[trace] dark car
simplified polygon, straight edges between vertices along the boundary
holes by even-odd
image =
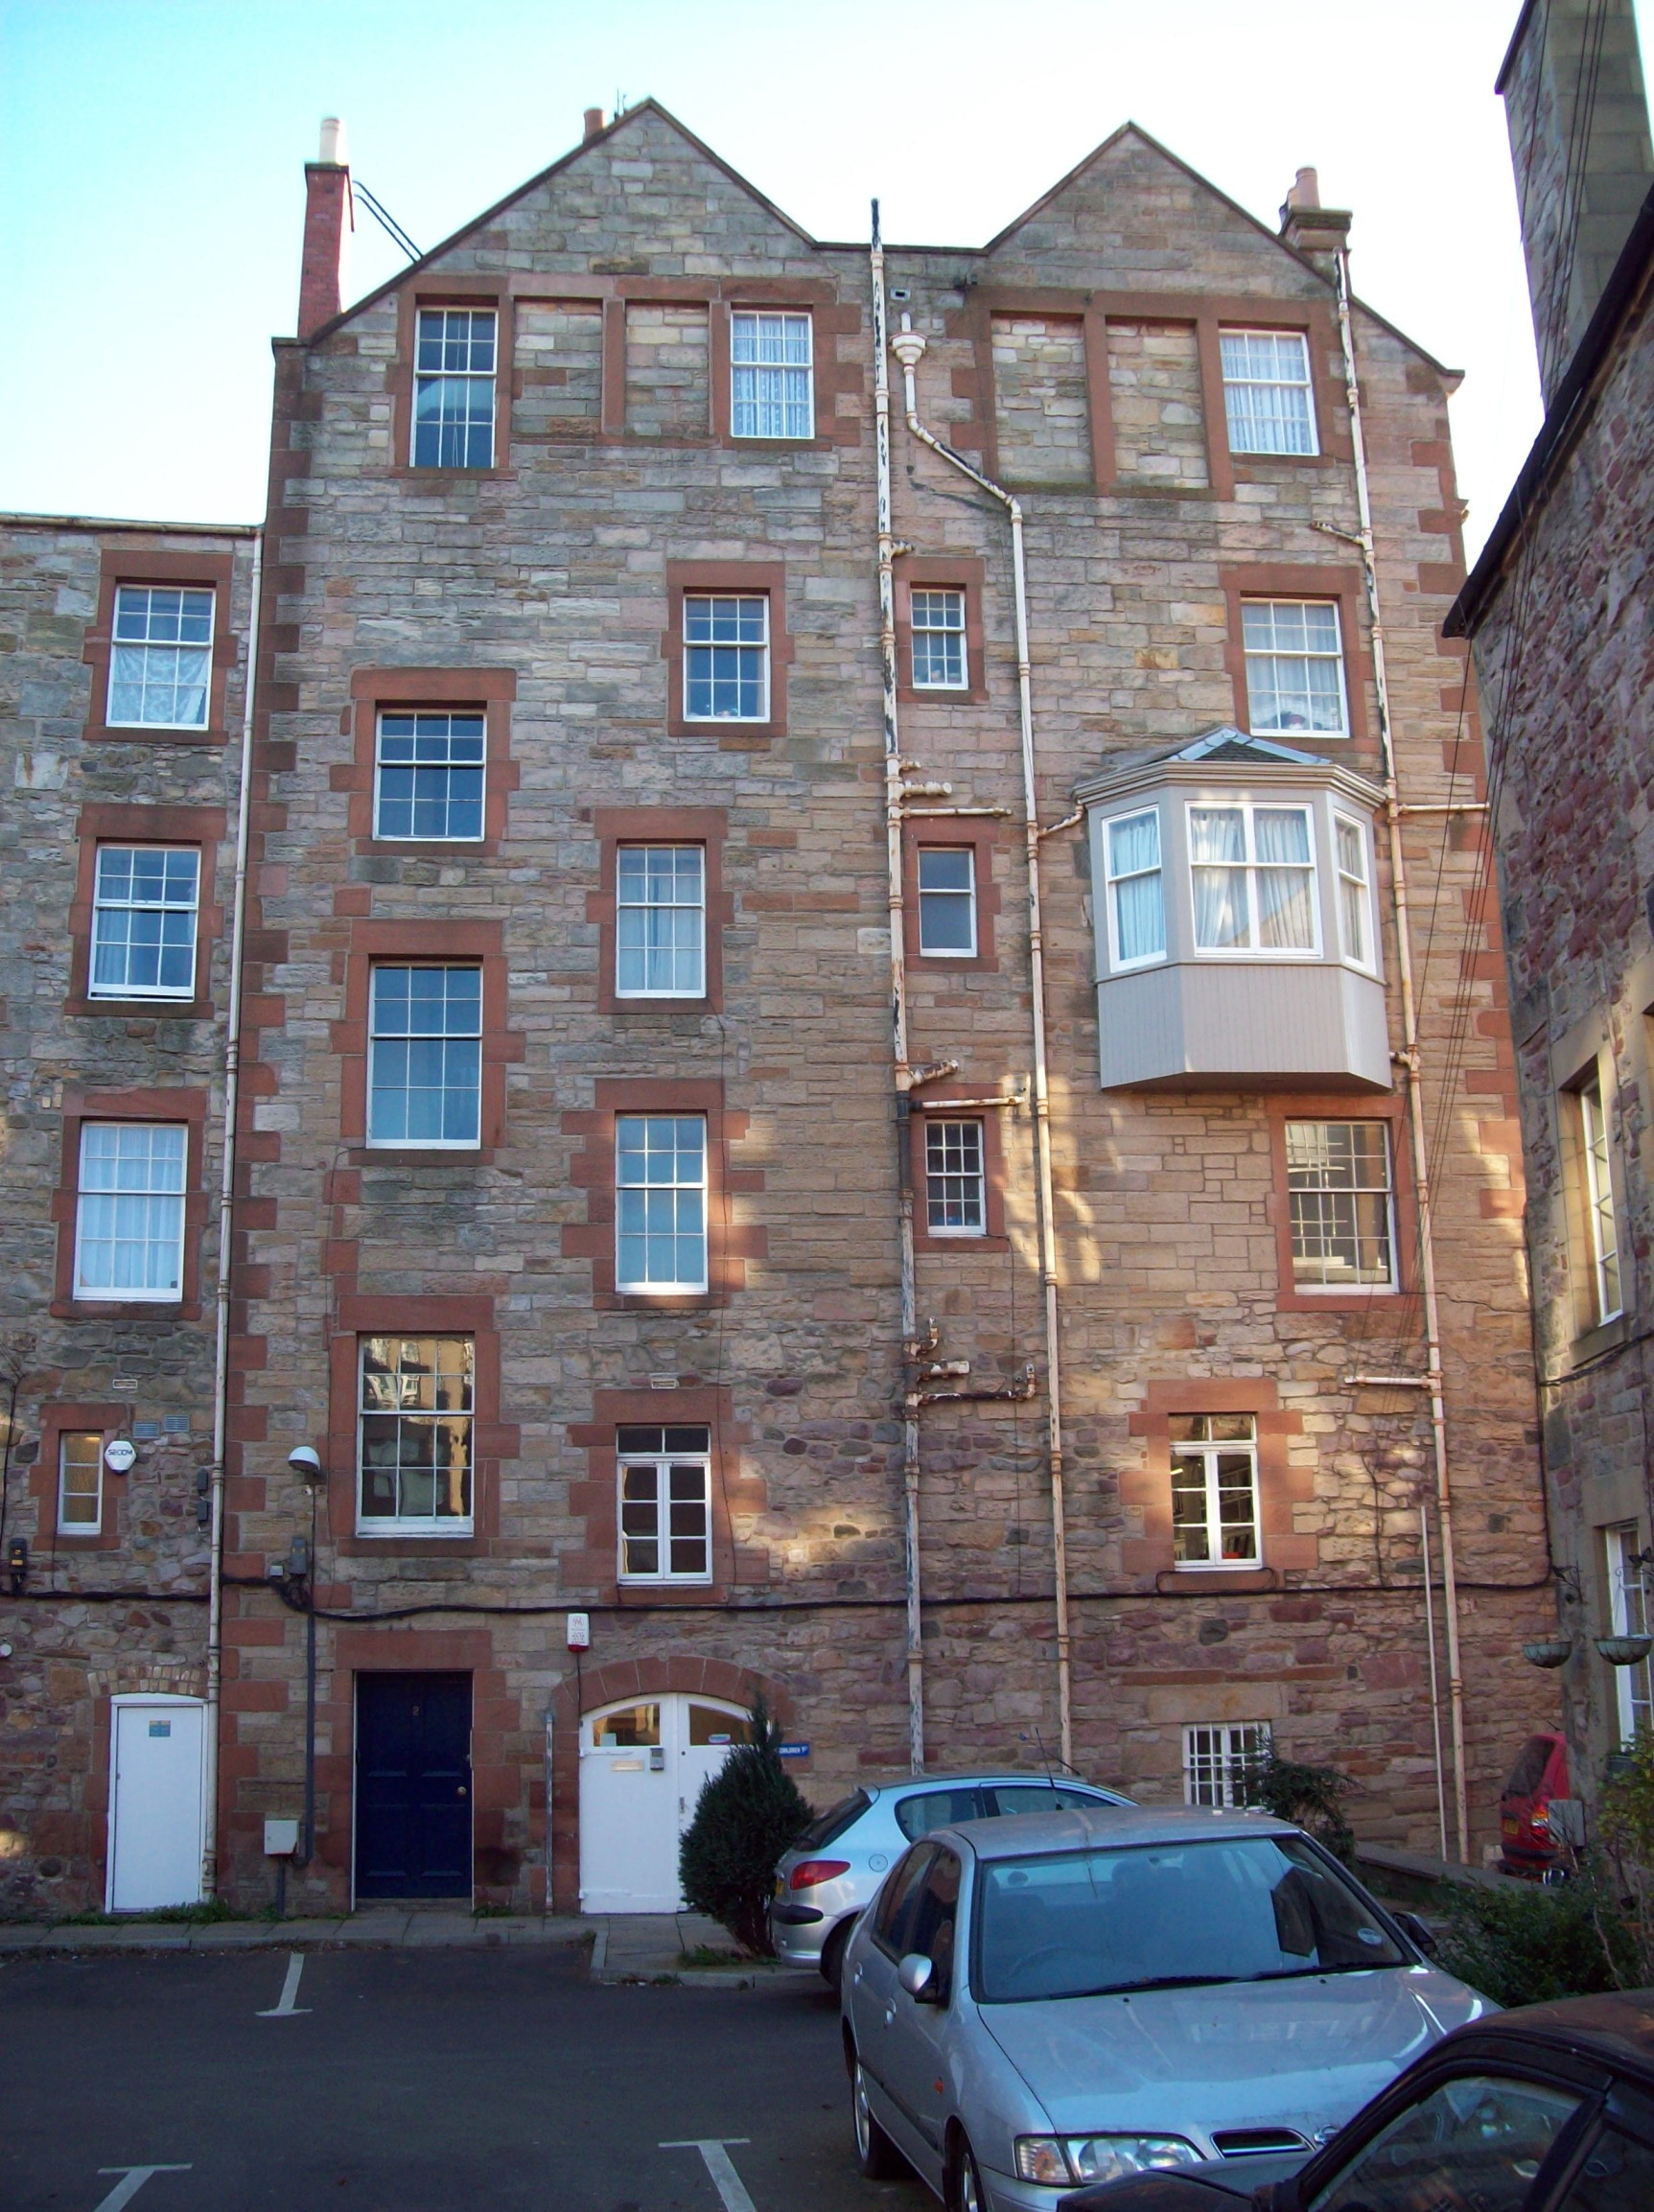
[[[1542,1875],[1563,1863],[1564,1853],[1550,1835],[1549,1807],[1552,1799],[1570,1796],[1566,1738],[1559,1734],[1544,1732],[1528,1736],[1514,1764],[1501,1796],[1502,1869],[1506,1873],[1529,1876]]]
[[[1089,2186],[1058,2199],[1058,2212],[1231,2212],[1245,2202],[1264,2212],[1654,2212],[1654,1990],[1530,2007],[1487,2016],[1444,2037],[1355,2116],[1328,2145],[1311,2156],[1239,2156]]]

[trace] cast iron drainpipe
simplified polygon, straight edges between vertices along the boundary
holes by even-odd
[[[1032,1011],[1034,1119],[1047,1367],[1048,1437],[1054,1545],[1059,1713],[1061,1761],[1070,1766],[1073,1756],[1062,1424],[1061,1420],[1058,1266],[1050,1149],[1045,992],[1037,805],[1022,508],[1016,499],[928,431],[918,414],[915,371],[927,344],[904,312],[901,330],[887,341],[904,370],[905,422],[909,432],[1006,509],[1011,529],[1028,889]],[[875,345],[883,337],[882,329],[874,329]]]
[[[221,1672],[225,1455],[226,1451],[232,1241],[250,808],[250,762],[254,727],[264,539],[262,530],[254,536],[241,741],[229,987],[224,1064],[223,1134],[217,1264],[213,1455],[210,1472],[209,1596],[203,1771],[205,1829],[200,1886],[204,1898],[216,1895],[219,1871],[219,1788]]]

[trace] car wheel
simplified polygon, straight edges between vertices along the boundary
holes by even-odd
[[[983,2189],[974,2154],[967,2138],[960,2134],[955,2139],[954,2154],[950,2169],[947,2202],[949,2212],[987,2212],[988,2200]]]
[[[855,1923],[853,1918],[848,1916],[830,1934],[823,1949],[819,1964],[821,1973],[836,1995],[841,1988],[844,1957],[849,1939]]]
[[[852,2112],[858,2167],[863,2177],[874,2180],[888,2180],[905,2177],[910,2171],[908,2163],[874,2118],[869,2103],[866,2076],[858,2059],[853,2061],[851,2072]]]

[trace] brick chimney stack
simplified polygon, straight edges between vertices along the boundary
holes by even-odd
[[[1526,0],[1495,85],[1505,104],[1543,392],[1548,407],[1582,338],[1654,176],[1647,107],[1632,0]]]
[[[303,340],[336,315],[341,307],[344,260],[349,231],[355,227],[343,122],[337,118],[325,118],[321,124],[318,160],[305,165],[307,198],[303,241],[297,335]]]
[[[1331,278],[1336,258],[1345,242],[1352,219],[1348,210],[1324,209],[1320,206],[1317,171],[1313,167],[1300,168],[1279,212],[1281,239],[1289,245],[1307,256],[1322,274]]]
[[[589,107],[584,110],[583,123],[583,142],[591,140],[601,133],[606,127],[604,110],[600,107]]]

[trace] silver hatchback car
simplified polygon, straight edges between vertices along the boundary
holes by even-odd
[[[1223,2158],[1312,2149],[1446,2033],[1495,2008],[1428,1962],[1418,1924],[1385,1911],[1318,1846],[1291,1825],[1261,1815],[1132,1808],[1076,1811],[943,1828],[908,1849],[850,1937],[840,2004],[858,2157],[868,2178],[891,2178],[912,2167],[953,2212],[1049,2212],[1076,2185]]]
[[[845,1944],[856,1919],[876,1893],[888,1868],[915,1841],[938,1827],[972,1820],[1042,1813],[1057,1809],[1129,1805],[1131,1801],[1107,1789],[1075,1781],[1020,1773],[990,1772],[872,1779],[818,1816],[779,1862],[770,1917],[772,1937],[779,1958],[791,1965],[819,1968],[836,1991]]]

